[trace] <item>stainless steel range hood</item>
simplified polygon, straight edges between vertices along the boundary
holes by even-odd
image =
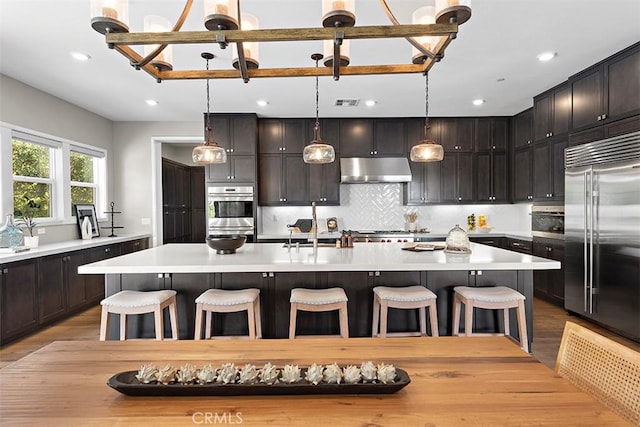
[[[341,183],[392,183],[409,182],[412,178],[407,157],[381,158],[340,158],[341,174]]]

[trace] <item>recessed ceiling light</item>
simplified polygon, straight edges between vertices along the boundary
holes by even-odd
[[[260,100],[256,101],[257,105],[261,107],[264,107],[268,105],[268,101],[264,100]]]
[[[86,61],[90,59],[91,57],[90,55],[79,52],[70,52],[70,54],[75,60],[82,61]]]
[[[503,77],[499,78],[498,79],[497,77],[496,82],[501,82],[505,81],[505,78]]]
[[[479,106],[485,103],[485,100],[483,99],[476,99],[472,101],[473,105],[478,106]]]
[[[372,107],[376,105],[377,102],[374,100],[368,100],[364,102],[367,107]]]
[[[158,105],[158,101],[151,99],[149,99],[145,101],[148,106],[156,106]]]
[[[538,60],[544,62],[548,61],[552,59],[557,56],[557,53],[555,52],[544,52],[538,55],[537,56]]]

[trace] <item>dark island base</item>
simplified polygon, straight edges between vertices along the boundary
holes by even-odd
[[[342,287],[347,292],[350,337],[370,337],[372,330],[373,286],[403,286],[418,285],[425,286],[437,294],[439,335],[452,335],[453,291],[454,286],[488,286],[499,285],[511,287],[525,295],[529,343],[530,349],[533,332],[533,280],[532,271],[465,271],[338,272],[233,273],[149,274],[108,274],[106,282],[106,295],[110,296],[121,290],[147,290],[172,289],[177,291],[180,339],[194,339],[195,299],[207,289],[213,288],[234,290],[253,287],[261,289],[261,318],[264,338],[288,338],[290,305],[289,300],[291,289],[295,287],[317,288]],[[338,334],[338,311],[326,313],[298,312],[297,335]],[[213,335],[247,335],[247,317],[246,312],[213,315]],[[390,332],[419,330],[417,310],[404,310],[390,309],[388,322]],[[494,332],[502,329],[501,314],[495,310],[476,309],[474,316],[474,332]],[[155,337],[153,316],[149,314],[128,316],[128,337],[151,338]],[[119,317],[113,315],[109,335],[110,339],[119,339]],[[515,309],[510,312],[511,335],[518,338]],[[168,314],[165,309],[165,336],[170,337]]]

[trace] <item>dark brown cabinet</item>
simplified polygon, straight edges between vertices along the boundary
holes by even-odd
[[[406,156],[407,132],[407,121],[404,119],[378,119],[374,120],[373,145],[370,155],[382,157],[387,156]]]
[[[558,261],[562,264],[561,269],[557,270],[544,270],[534,271],[534,295],[552,302],[560,306],[564,306],[564,242],[560,241],[538,240],[534,238],[533,247],[533,255]]]
[[[225,148],[227,153],[227,162],[223,164],[213,164],[207,166],[206,180],[210,182],[229,183],[254,183],[256,176],[256,159],[258,128],[257,116],[253,114],[215,114],[212,119],[214,130],[214,136],[221,146]]]
[[[534,181],[533,179],[534,201],[564,201],[564,151],[567,146],[567,140],[560,140],[552,142],[544,142],[536,143],[533,150]]]
[[[227,156],[227,162],[223,164],[212,164],[207,166],[208,172],[207,181],[218,183],[232,183],[237,184],[246,183],[253,184],[256,180],[256,155],[239,155],[235,154]]]
[[[591,128],[578,132],[573,133],[569,135],[569,146],[573,146],[600,140],[626,134],[632,132],[640,131],[640,115],[636,115],[628,118],[608,123],[604,125]]]
[[[571,131],[575,132],[635,115],[640,114],[640,70],[640,43],[636,43],[628,48],[581,72],[569,78],[573,100],[571,112]]]
[[[288,153],[295,154],[302,154],[304,147],[309,142],[306,137],[307,133],[307,119],[262,119],[259,125],[259,151],[262,155],[263,153],[274,154],[284,154]]]
[[[1,310],[0,343],[3,343],[33,330],[37,327],[38,321],[37,292],[37,263],[35,259],[4,264],[0,265],[0,306]]]
[[[477,185],[476,194],[476,201],[481,202],[508,202],[508,155],[506,151],[499,152],[494,150],[489,152],[476,154],[476,177],[475,181]]]
[[[227,170],[230,163],[219,165],[213,165],[192,167],[167,159],[163,159],[162,167],[163,185],[163,243],[179,243],[200,242],[204,240],[202,233],[206,223],[205,199],[205,173],[210,174],[213,168],[223,169]],[[235,157],[251,159],[249,165],[242,169],[254,174],[255,168],[255,156],[248,156],[240,155]],[[234,156],[229,156],[228,160],[233,159]],[[194,225],[196,230],[197,235],[194,234]]]
[[[513,202],[529,202],[533,201],[533,152],[531,147],[524,147],[514,151],[512,167],[512,198]]]
[[[509,118],[505,117],[498,118],[477,118],[475,139],[476,143],[476,151],[505,151],[508,149],[509,133]],[[459,119],[456,121],[465,124],[465,119]],[[464,148],[464,144],[459,146]]]
[[[298,154],[287,155],[262,154],[259,158],[259,167],[261,179],[259,181],[259,204],[264,206],[273,205],[306,205],[310,203],[309,196],[309,174],[308,165],[304,163],[302,156]]]
[[[434,139],[438,143],[442,145],[445,152],[473,152],[475,148],[473,143],[476,139],[476,119],[472,118],[435,118],[430,121],[430,137]]]
[[[473,153],[450,153],[446,153],[441,164],[441,202],[447,202],[468,203],[474,201],[473,189],[474,169]]]
[[[338,158],[334,162],[326,164],[312,164],[308,165],[309,175],[309,199],[323,205],[340,205],[340,164]]]
[[[571,91],[568,83],[564,83],[535,97],[533,110],[534,118],[534,141],[540,141],[555,137],[560,137],[569,132],[569,122],[571,107]]]
[[[425,163],[417,162],[409,162],[409,164],[412,176],[412,180],[404,186],[404,205],[417,205],[435,203],[441,202],[441,162],[429,162]],[[410,119],[408,123],[408,131],[407,135],[408,143],[408,150],[413,145],[424,139],[424,120],[416,119]],[[438,140],[435,134],[439,134],[439,125],[435,126],[431,126],[428,132],[428,137]]]
[[[515,149],[532,146],[533,141],[533,108],[530,108],[516,115],[512,119],[512,138],[513,146]]]
[[[371,157],[377,154],[373,141],[373,120],[369,119],[344,119],[340,121],[339,129],[340,151],[342,157]]]
[[[190,169],[191,191],[191,242],[204,242],[208,232],[207,224],[205,179],[206,171],[204,167],[193,167]],[[133,252],[144,248],[134,247],[129,252]]]
[[[67,254],[56,254],[38,259],[38,295],[39,319],[40,323],[45,323],[56,320],[64,316],[66,312],[65,287],[66,273],[65,262]]]

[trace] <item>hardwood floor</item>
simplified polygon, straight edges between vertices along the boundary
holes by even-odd
[[[611,338],[635,350],[640,352],[640,344],[621,337],[593,324],[574,316],[570,316],[562,309],[554,305],[539,299],[534,299],[534,322],[533,355],[550,368],[554,367],[556,357],[563,331],[565,321],[570,320],[588,327],[593,330]],[[100,314],[100,305],[75,316],[51,326],[42,331],[18,341],[0,348],[0,369],[5,366],[54,341],[65,340],[98,340],[99,336]]]

